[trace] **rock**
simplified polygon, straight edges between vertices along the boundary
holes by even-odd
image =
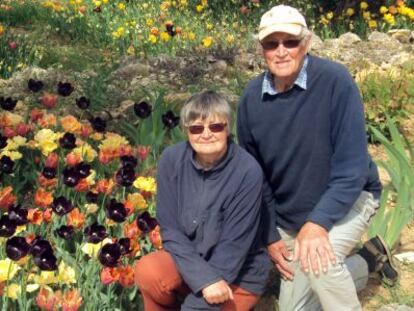
[[[225,74],[225,73],[227,70],[227,63],[223,60],[218,60],[211,64],[210,69],[214,74],[221,75]]]
[[[411,61],[414,61],[414,55],[411,53],[406,52],[402,52],[400,53],[392,56],[389,60],[389,64],[393,66],[399,66],[401,67],[402,65]]]
[[[348,32],[342,35],[338,38],[339,44],[345,47],[350,47],[362,41],[360,37],[354,33]]]
[[[322,40],[319,36],[314,33],[312,33],[311,42],[311,50],[318,50],[322,49],[324,45]]]
[[[187,101],[191,96],[191,93],[187,92],[183,92],[185,93],[171,93],[167,94],[164,98],[165,101],[169,103],[175,103],[173,102],[183,103]]]
[[[392,38],[397,39],[400,43],[404,43],[405,44],[410,43],[411,37],[411,31],[408,29],[395,29],[388,31],[388,33]]]
[[[134,63],[128,65],[124,67],[122,67],[115,71],[112,76],[115,78],[130,80],[135,77],[138,76],[144,77],[149,75],[151,67],[149,65],[140,63]]]
[[[404,305],[391,304],[389,305],[384,306],[377,310],[378,311],[414,311],[414,308]]]
[[[377,43],[383,45],[394,44],[400,46],[401,46],[401,43],[396,39],[384,33],[376,31],[373,31],[368,37],[368,41],[375,43]]]

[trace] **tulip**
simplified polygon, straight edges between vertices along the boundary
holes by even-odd
[[[130,253],[132,251],[131,247],[131,243],[129,238],[122,238],[116,243],[118,243],[120,247],[121,255],[124,255]]]
[[[17,49],[17,43],[14,41],[9,41],[8,44],[10,49],[14,50]]]
[[[137,225],[140,230],[145,233],[147,233],[153,230],[158,224],[155,218],[151,217],[149,213],[146,211],[145,211],[137,217]]]
[[[8,138],[4,136],[3,137],[0,133],[0,149],[2,149],[6,147],[8,143],[7,144],[7,140]]]
[[[8,237],[12,236],[15,232],[16,230],[16,223],[9,218],[9,215],[5,214],[0,218],[0,237]]]
[[[59,143],[61,147],[65,149],[70,150],[76,147],[76,138],[74,134],[66,132],[59,140]]]
[[[114,221],[119,223],[124,221],[126,219],[127,213],[126,209],[122,203],[118,202],[114,199],[111,199],[105,210],[106,217]]]
[[[70,187],[72,187],[76,186],[79,182],[81,177],[79,176],[78,171],[74,168],[76,167],[65,167],[62,173],[63,179],[64,184]]]
[[[8,213],[9,219],[15,223],[18,226],[24,225],[28,223],[28,210],[17,205],[10,208]]]
[[[16,131],[18,135],[23,136],[27,135],[27,134],[31,129],[32,128],[28,125],[24,123],[21,123],[17,125]]]
[[[8,138],[12,138],[17,135],[17,133],[12,127],[6,126],[3,131],[4,136]]]
[[[121,250],[119,244],[115,243],[109,243],[105,245],[104,245],[99,252],[98,257],[101,264],[107,267],[116,267],[121,256]]]
[[[164,26],[166,26],[166,30],[168,34],[172,37],[176,35],[177,33],[174,29],[174,25],[172,23],[168,23]]]
[[[134,168],[136,167],[138,162],[137,160],[138,159],[134,157],[129,155],[125,155],[120,157],[122,167],[129,167]]]
[[[40,237],[36,237],[32,242],[30,246],[30,251],[29,251],[32,256],[39,256],[44,253],[47,252],[53,252],[52,246],[51,246],[50,242]]]
[[[96,6],[93,10],[93,12],[97,13],[101,13],[102,11],[101,7],[99,5],[97,8]]]
[[[90,100],[84,96],[80,97],[76,99],[76,104],[80,109],[84,110],[88,108],[90,104]]]
[[[10,157],[6,156],[4,156],[0,158],[0,172],[2,172],[6,174],[11,174],[13,171],[14,163],[15,162],[11,160]]]
[[[54,293],[52,289],[44,287],[42,287],[37,295],[35,300],[38,307],[47,311],[52,311],[56,310],[57,301],[57,297]]]
[[[44,85],[42,81],[38,80],[37,81],[33,79],[29,79],[28,82],[28,89],[33,92],[35,93],[40,91],[43,87]]]
[[[89,176],[91,172],[91,165],[90,165],[86,163],[82,162],[78,164],[73,168],[80,177],[81,178],[85,178]]]
[[[46,93],[42,96],[41,101],[41,103],[47,108],[52,108],[56,106],[58,100],[58,96],[55,94]]]
[[[1,108],[8,111],[12,111],[15,107],[17,103],[17,100],[13,100],[11,97],[3,98],[5,97],[0,97],[0,104]]]
[[[87,242],[91,243],[96,244],[100,242],[106,238],[107,236],[106,230],[104,226],[97,224],[99,223],[95,223],[85,228],[84,231],[85,237],[86,235]]]
[[[56,229],[55,233],[60,237],[66,240],[67,240],[71,239],[74,235],[74,228],[75,227],[71,226],[62,225],[62,226],[57,229]]]
[[[88,203],[97,203],[98,199],[98,193],[97,193],[90,191],[86,193],[86,199]]]
[[[13,237],[9,239],[8,239],[6,243],[6,251],[7,257],[14,261],[17,261],[24,257],[28,254],[30,247],[30,245],[25,241],[27,240],[23,237]]]
[[[123,266],[118,268],[119,274],[120,275],[119,280],[120,285],[124,288],[128,288],[133,286],[134,284],[134,276],[135,278],[134,270],[132,266]]]
[[[149,117],[152,111],[152,106],[147,103],[148,102],[143,101],[142,102],[134,104],[134,111],[137,116],[142,119]]]
[[[90,121],[92,128],[97,132],[101,132],[99,133],[105,132],[106,127],[106,123],[102,118],[98,117],[94,118],[89,119],[89,123]]]
[[[48,167],[44,167],[42,171],[42,175],[47,179],[52,179],[56,177],[56,168]]]
[[[70,95],[74,90],[74,88],[71,84],[67,82],[63,83],[64,82],[59,82],[57,88],[57,90],[58,94],[64,97],[66,97]]]
[[[162,121],[166,128],[168,129],[172,129],[178,125],[179,123],[179,117],[174,115],[174,113],[170,110],[169,110],[164,114],[162,116]]]
[[[54,199],[51,208],[52,206],[52,209],[57,215],[62,216],[68,213],[72,210],[74,209],[74,207],[71,202],[64,197],[62,196],[59,197]]]
[[[119,280],[119,276],[120,276],[118,271],[117,268],[111,267],[104,267],[101,272],[100,275],[101,283],[105,285],[108,285]]]
[[[125,166],[127,167],[121,167],[117,172],[115,176],[115,177],[117,184],[126,187],[131,186],[135,180],[136,176],[135,172],[133,168],[129,166]]]
[[[46,271],[52,271],[57,270],[57,260],[55,256],[52,251],[46,251],[41,254],[41,255],[33,257],[33,260],[36,266],[40,269]]]

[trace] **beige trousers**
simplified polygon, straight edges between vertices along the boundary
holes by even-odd
[[[327,273],[321,273],[318,277],[311,272],[307,274],[301,270],[299,262],[291,262],[290,264],[295,273],[293,281],[286,281],[282,280],[279,301],[279,311],[294,311],[298,310],[311,311],[338,311],[361,310],[361,306],[357,296],[357,290],[361,290],[365,287],[368,280],[368,267],[366,261],[359,255],[348,256],[360,240],[363,233],[367,230],[369,223],[379,206],[379,202],[373,198],[372,194],[367,192],[363,191],[358,199],[347,215],[341,220],[333,226],[329,233],[329,238],[337,258],[337,264],[329,266]],[[289,250],[293,252],[295,238],[297,233],[278,228],[279,231]]]

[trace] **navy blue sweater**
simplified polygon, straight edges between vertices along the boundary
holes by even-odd
[[[159,162],[157,184],[157,216],[165,249],[171,254],[183,279],[192,291],[185,300],[181,310],[206,309],[214,310],[218,306],[209,306],[202,297],[200,291],[207,286],[223,279],[230,284],[234,284],[259,295],[264,289],[270,265],[259,231],[263,176],[259,165],[250,154],[229,140],[228,151],[220,163],[210,170],[204,171],[193,158],[193,151],[188,142],[177,144],[166,149]]]
[[[345,216],[363,190],[371,192],[377,199],[380,195],[381,188],[376,167],[368,154],[363,107],[358,88],[345,67],[335,62],[309,55],[309,61],[307,69],[307,86],[306,91],[296,86],[285,92],[274,95],[265,94],[262,99],[262,85],[264,74],[251,81],[246,88],[240,102],[237,125],[239,143],[258,160],[265,174],[264,192],[263,192],[266,217],[265,229],[267,233],[265,240],[269,244],[280,239],[276,225],[288,230],[298,231],[306,221],[310,221],[330,230],[333,224]]]

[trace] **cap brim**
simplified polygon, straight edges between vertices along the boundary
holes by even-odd
[[[294,36],[298,36],[301,34],[303,27],[302,25],[294,24],[278,24],[276,25],[272,25],[265,28],[260,31],[258,35],[259,41],[261,41],[268,36],[273,33],[278,32],[290,34]]]

